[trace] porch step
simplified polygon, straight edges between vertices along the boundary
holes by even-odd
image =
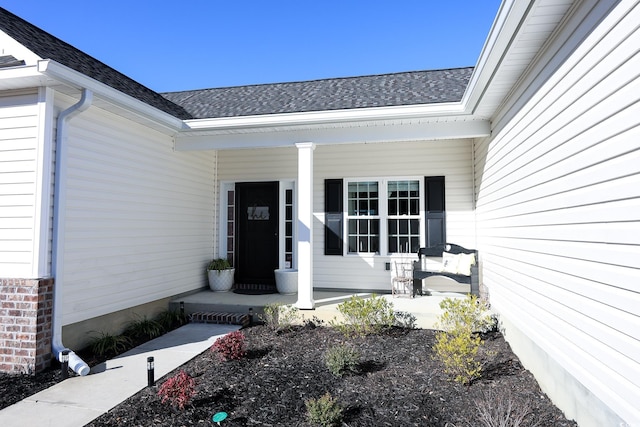
[[[188,316],[191,323],[197,323],[227,324],[240,325],[244,327],[249,326],[250,322],[249,314],[235,313],[209,312],[194,312]]]

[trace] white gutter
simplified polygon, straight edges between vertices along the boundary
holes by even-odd
[[[90,369],[86,363],[80,359],[77,355],[62,344],[62,296],[64,259],[64,241],[65,221],[62,207],[66,205],[66,177],[67,155],[66,138],[68,121],[77,115],[88,109],[91,105],[93,97],[93,92],[87,89],[83,89],[80,101],[60,113],[57,120],[55,176],[54,192],[52,272],[54,277],[53,324],[52,351],[59,361],[63,350],[69,351],[69,367],[75,372],[82,376],[88,375]]]
[[[93,92],[98,101],[102,100],[126,110],[137,116],[158,124],[167,129],[169,133],[174,134],[184,127],[182,120],[171,115],[135,98],[83,74],[52,60],[46,59],[38,61],[37,66],[38,72],[51,79],[77,89],[87,89]]]
[[[353,109],[272,114],[232,117],[226,117],[185,120],[186,128],[182,129],[183,134],[190,131],[207,130],[228,130],[267,127],[272,126],[280,128],[284,126],[334,124],[338,122],[343,123],[382,120],[399,120],[417,118],[453,115],[464,115],[464,108],[460,102],[449,102],[451,103],[426,104],[386,107],[376,107]]]

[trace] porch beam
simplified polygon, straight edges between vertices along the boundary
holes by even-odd
[[[316,306],[313,297],[313,183],[313,152],[316,144],[309,142],[295,144],[298,150],[298,177],[296,189],[297,213],[296,231],[297,241],[298,285],[298,299],[295,306],[300,309],[312,309]]]
[[[486,120],[458,120],[452,121],[411,122],[407,123],[392,122],[380,123],[362,123],[323,128],[313,128],[296,126],[253,129],[213,130],[191,131],[177,135],[175,141],[175,151],[215,150],[261,148],[281,147],[292,146],[301,141],[314,141],[315,145],[386,142],[443,140],[450,139],[484,137],[490,135],[490,122]]]

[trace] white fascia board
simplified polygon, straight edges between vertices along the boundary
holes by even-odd
[[[343,110],[335,110],[276,114],[185,120],[186,127],[182,132],[197,131],[232,130],[271,127],[277,127],[302,125],[309,126],[333,123],[341,123],[377,120],[391,120],[456,115],[460,114],[463,110],[460,102],[452,103],[426,104],[388,107],[363,108]]]
[[[43,74],[39,72],[37,66],[33,65],[34,66],[21,66],[4,68],[0,69],[0,90],[8,90],[17,89],[34,88],[42,86],[46,86],[49,81]]]
[[[129,111],[136,115],[164,126],[173,132],[177,132],[184,127],[184,121],[147,104],[133,97],[123,93],[109,86],[61,64],[51,60],[40,60],[37,66],[39,72],[48,77],[66,85],[73,87],[80,90],[85,89],[91,90],[95,96],[114,105]]]
[[[291,127],[286,129],[267,131],[191,135],[177,135],[175,142],[175,151],[215,150],[261,148],[286,147],[291,147],[300,142],[311,141],[317,145],[351,143],[365,143],[411,141],[421,141],[485,137],[490,134],[490,122],[486,120],[471,120],[467,121],[453,121],[387,124],[369,124],[365,126],[336,127],[328,128]]]
[[[484,45],[477,63],[461,102],[466,112],[472,114],[476,106],[481,100],[485,90],[503,60],[505,55],[513,41],[524,19],[535,1],[503,0]]]

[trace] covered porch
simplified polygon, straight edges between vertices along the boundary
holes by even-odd
[[[204,290],[176,298],[169,302],[170,309],[179,310],[182,302],[186,315],[201,312],[232,313],[241,313],[248,314],[251,308],[255,317],[263,313],[265,306],[272,304],[294,305],[297,300],[297,295],[270,294],[256,295],[237,294],[233,292],[212,292],[208,290]],[[411,299],[409,293],[394,297],[389,294],[379,295],[391,302],[395,311],[411,313],[416,319],[416,327],[423,329],[433,329],[441,312],[439,305],[442,300],[449,297],[456,298],[464,298],[465,294],[452,292],[434,292],[429,296],[417,296]],[[362,298],[370,298],[373,294],[368,292],[325,290],[314,290],[312,295],[315,302],[315,309],[301,309],[299,312],[301,321],[316,319],[324,321],[326,326],[333,319],[341,320],[338,305],[355,295]]]

